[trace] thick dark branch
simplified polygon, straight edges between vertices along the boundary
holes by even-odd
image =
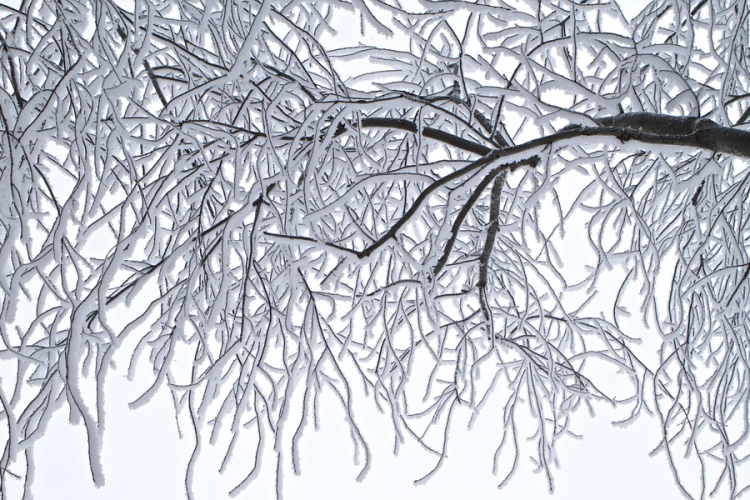
[[[477,143],[435,128],[423,127],[421,130],[423,137],[436,140],[448,145],[470,152],[484,156],[492,151],[492,149]],[[418,134],[418,127],[416,123],[408,120],[395,118],[390,118],[368,117],[361,120],[362,127],[395,128]]]
[[[501,154],[497,157],[508,156],[564,140],[584,136],[612,136],[624,142],[635,141],[652,144],[671,145],[679,147],[692,147],[750,158],[750,131],[721,126],[710,120],[691,117],[680,117],[651,113],[629,113],[595,120],[601,127],[569,127],[560,132],[536,139],[520,145],[501,149]],[[491,149],[483,145],[434,128],[426,127],[421,129],[423,136],[463,150],[484,156],[490,153]],[[418,125],[410,120],[394,118],[369,117],[361,120],[362,127],[393,128],[418,133]]]
[[[711,120],[692,117],[680,117],[651,113],[630,113],[596,120],[603,128],[584,129],[583,135],[612,135],[623,141],[634,140],[647,143],[701,148],[719,153],[725,153],[745,157],[750,157],[750,131],[720,126]],[[609,131],[614,128],[619,131]]]
[[[494,151],[496,158],[521,154],[563,141],[583,137],[612,137],[624,142],[635,141],[647,144],[667,145],[677,148],[691,147],[748,158],[750,158],[750,131],[721,126],[710,120],[648,113],[632,113],[610,117],[595,119],[602,126],[590,127],[574,125],[567,127],[559,132],[535,139],[522,144]]]
[[[659,134],[686,135],[696,131],[698,122],[705,122],[705,128],[719,126],[710,120],[691,117],[678,117],[653,113],[639,112],[637,113],[630,113],[596,119],[596,121],[600,126],[626,128],[639,130],[650,133]]]
[[[480,259],[479,279],[477,285],[480,296],[480,303],[485,319],[489,319],[489,312],[486,299],[486,291],[489,262],[499,225],[500,203],[500,198],[507,174],[507,170],[503,170],[496,178],[492,188],[490,202],[490,219],[485,242]]]
[[[498,158],[500,150],[497,150],[436,181],[425,188],[412,205],[404,214],[388,231],[372,244],[360,251],[354,250],[329,242],[320,242],[310,237],[289,235],[267,232],[265,234],[272,237],[308,242],[320,245],[351,254],[359,258],[364,258],[369,256],[386,243],[389,239],[394,238],[401,228],[412,219],[415,214],[419,211],[422,205],[432,193],[440,187],[460,178],[490,163]],[[524,165],[534,168],[541,159],[535,155],[519,160],[503,164],[496,167],[481,181],[480,185],[472,195],[469,201],[474,200],[494,177],[504,170],[512,171]],[[467,205],[472,204],[467,201]]]

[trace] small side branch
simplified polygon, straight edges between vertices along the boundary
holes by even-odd
[[[10,57],[10,51],[2,34],[0,31],[0,48],[2,48],[6,54],[6,58],[8,62],[8,69],[10,73],[10,82],[14,92],[15,97],[18,103],[19,109],[19,114],[25,105],[26,102],[21,95],[20,89],[18,85],[19,81],[17,77],[14,64]],[[18,24],[18,18],[16,21],[16,27]]]
[[[158,83],[156,76],[147,60],[144,59],[143,64],[146,70],[148,76],[151,81],[160,100],[164,108],[168,107],[168,103]]]
[[[500,199],[507,174],[507,170],[503,170],[495,179],[491,193],[490,218],[489,225],[484,246],[480,259],[479,279],[477,285],[480,297],[480,303],[485,319],[489,320],[489,309],[487,305],[486,296],[487,275],[489,260],[493,249],[496,236],[499,227]]]

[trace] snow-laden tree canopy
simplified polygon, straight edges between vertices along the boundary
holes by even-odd
[[[623,407],[629,419],[653,412],[661,424],[663,441],[655,444],[689,498],[702,498],[716,489],[732,499],[747,491],[749,403],[750,221],[748,7],[744,0],[657,0],[629,22],[614,1],[558,0],[492,2],[367,0],[337,1],[137,0],[131,12],[108,0],[25,0],[18,11],[0,6],[0,396],[3,445],[0,473],[4,494],[10,482],[25,483],[34,445],[55,410],[86,427],[92,480],[103,484],[105,378],[117,349],[131,348],[130,371],[151,370],[152,387],[130,405],[134,411],[166,386],[173,395],[176,414],[195,428],[195,452],[221,434],[230,436],[221,467],[232,461],[241,435],[254,434],[255,456],[270,445],[297,470],[299,438],[315,420],[322,391],[336,393],[366,474],[370,463],[369,438],[358,422],[353,394],[365,393],[392,418],[394,448],[416,439],[440,469],[455,408],[481,413],[489,398],[505,398],[497,456],[516,457],[497,471],[501,484],[529,454],[552,486],[556,442],[566,436],[577,408],[603,401]],[[682,459],[698,465],[703,479],[697,488],[687,485]],[[259,472],[251,464],[233,492],[241,492]],[[196,461],[189,460],[186,483],[189,491]]]

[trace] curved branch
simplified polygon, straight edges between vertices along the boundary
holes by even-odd
[[[466,151],[484,156],[493,150],[490,148],[475,142],[435,128],[427,127],[422,127],[422,137],[433,139],[443,143]],[[363,127],[380,128],[396,128],[414,133],[418,133],[419,128],[415,122],[405,119],[373,117],[362,118],[361,123]]]
[[[711,120],[693,117],[681,117],[652,113],[624,113],[617,116],[593,119],[600,127],[589,127],[581,125],[574,125],[567,127],[559,132],[535,139],[519,145],[495,150],[475,142],[438,129],[427,127],[422,128],[423,137],[433,139],[457,148],[484,156],[493,151],[502,153],[497,158],[523,152],[563,140],[584,136],[611,136],[624,142],[635,141],[652,144],[671,145],[682,147],[692,147],[750,158],[750,131],[734,128],[721,126]],[[361,120],[362,127],[383,128],[392,128],[417,133],[419,129],[416,123],[410,120],[395,118],[369,117]],[[335,135],[340,135],[344,131],[342,127]]]
[[[522,154],[565,140],[587,137],[613,137],[623,142],[634,141],[650,144],[670,145],[682,147],[692,147],[750,158],[750,132],[721,126],[710,120],[648,113],[630,113],[616,116],[597,119],[599,127],[569,126],[559,132],[535,139],[516,146],[492,150],[481,145],[439,130],[426,128],[422,129],[423,136],[435,139],[466,150],[487,151],[482,157],[426,187],[409,209],[386,233],[369,246],[360,251],[350,250],[330,242],[323,244],[353,254],[360,258],[368,257],[395,235],[418,211],[426,199],[441,186],[501,158]],[[415,123],[405,119],[387,118],[365,118],[361,120],[362,127],[389,127],[416,133],[418,129]],[[484,180],[488,182],[502,170],[514,170],[524,165],[535,167],[540,159],[537,154],[496,167]],[[311,238],[292,236],[293,239],[316,241]],[[287,235],[270,234],[270,236],[291,237]],[[442,257],[438,265],[444,265]]]

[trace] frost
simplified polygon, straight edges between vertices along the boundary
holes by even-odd
[[[6,442],[0,462],[0,482],[32,481],[34,444],[57,409],[85,427],[92,481],[104,484],[105,402],[107,373],[124,375],[141,388],[128,407],[134,414],[164,393],[172,394],[179,436],[193,440],[184,483],[190,498],[211,452],[221,449],[217,468],[235,481],[224,493],[241,494],[265,467],[274,470],[280,496],[286,472],[303,473],[304,436],[320,427],[321,405],[334,405],[348,430],[359,481],[371,470],[374,449],[365,416],[376,409],[391,418],[395,450],[411,439],[435,460],[418,482],[429,481],[447,459],[454,416],[466,409],[474,420],[492,398],[503,400],[495,465],[499,483],[513,477],[521,457],[530,456],[552,490],[558,440],[573,436],[577,409],[607,402],[624,411],[624,425],[646,412],[659,416],[663,440],[656,444],[687,497],[703,498],[715,488],[729,499],[739,497],[748,484],[750,237],[748,20],[744,2],[711,0],[689,3],[656,0],[630,21],[613,2],[415,2],[407,9],[392,1],[339,3],[219,0],[211,2],[135,2],[133,13],[106,2],[24,2],[24,12],[0,7],[0,404]],[[699,486],[686,476],[692,466],[701,471]]]

